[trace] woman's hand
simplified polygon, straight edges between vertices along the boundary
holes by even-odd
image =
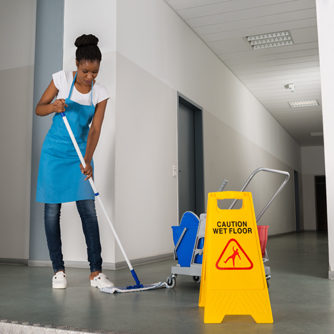
[[[93,173],[93,169],[91,165],[91,164],[86,162],[86,166],[84,169],[81,163],[80,166],[80,168],[82,173],[85,175],[86,175],[85,181],[89,179],[91,176],[92,178]]]
[[[60,113],[65,111],[65,107],[69,107],[68,106],[65,102],[65,99],[57,99],[52,103],[53,111],[56,113]]]
[[[54,112],[60,112],[64,111],[65,105],[67,108],[67,106],[64,99],[60,99],[56,100],[52,103],[51,103],[58,93],[58,89],[55,86],[53,81],[52,79],[49,85],[43,94],[40,100],[36,106],[36,110],[35,111],[38,116],[45,116],[50,114]]]

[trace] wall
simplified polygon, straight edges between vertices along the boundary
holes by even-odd
[[[39,117],[35,113],[35,107],[52,78],[52,73],[59,71],[62,67],[63,33],[64,0],[57,1],[49,0],[37,0],[37,7],[36,34],[35,59],[34,90],[33,108],[31,110],[33,117],[31,180],[31,210],[30,219],[31,223],[30,232],[30,249],[29,264],[35,264],[49,259],[44,228],[44,205],[35,201],[38,170],[40,155],[43,141],[46,134],[51,125],[52,120],[52,116]]]
[[[115,120],[112,111],[115,107],[115,58],[114,54],[116,45],[115,35],[115,2],[104,0],[95,1],[92,7],[90,1],[69,0],[65,1],[39,0],[38,5],[36,60],[34,106],[36,104],[50,81],[52,73],[62,69],[69,70],[75,70],[75,51],[74,40],[83,33],[92,33],[100,38],[99,46],[103,55],[98,80],[105,85],[111,96],[107,108],[101,137],[94,156],[95,164],[95,181],[112,219],[113,217],[114,189],[113,185],[114,173],[114,148]],[[44,227],[43,204],[35,202],[38,167],[41,148],[45,136],[51,124],[53,114],[45,117],[34,116],[32,181],[31,194],[31,220],[32,224],[30,246],[30,265],[51,265],[47,248]],[[61,223],[62,241],[65,265],[88,267],[87,260],[86,247],[78,213],[74,203],[65,203],[62,207]],[[97,208],[105,267],[108,267],[108,263],[114,263],[114,250],[115,246],[112,234],[98,207]]]
[[[162,0],[143,0],[139,2],[127,0],[116,1],[98,0],[92,7],[90,1],[66,0],[64,7],[64,37],[63,68],[69,70],[74,70],[75,37],[83,33],[92,33],[98,35],[103,58],[98,80],[106,86],[112,96],[107,107],[101,138],[95,154],[95,181],[130,259],[139,259],[164,256],[171,253],[173,248],[171,226],[178,224],[178,206],[177,179],[172,174],[172,166],[177,164],[177,97],[179,92],[203,108],[205,192],[216,190],[225,176],[230,180],[229,189],[238,189],[251,171],[260,166],[289,170],[300,170],[300,153],[298,145],[230,71]],[[86,251],[79,218],[74,203],[63,205],[62,225],[64,257],[68,264],[82,266],[86,260]],[[293,231],[295,227],[293,185],[291,181],[263,219],[263,223],[269,223],[271,234]],[[101,237],[105,267],[112,267],[123,260],[104,218],[97,207],[101,232]],[[250,190],[253,191],[257,209],[261,207],[280,182],[279,178],[264,175],[259,177]]]
[[[102,54],[102,60],[97,80],[106,87],[111,97],[108,101],[100,139],[94,155],[95,171],[95,183],[102,197],[104,203],[112,221],[114,221],[114,168],[115,162],[114,154],[115,114],[116,102],[115,97],[116,63],[115,50],[116,46],[115,29],[116,22],[115,11],[116,1],[100,0],[95,1],[93,7],[91,1],[73,0],[65,0],[64,27],[63,64],[64,70],[76,70],[75,61],[75,54],[76,48],[74,44],[75,39],[82,34],[92,33],[99,38],[99,44]],[[74,202],[63,204],[61,221],[63,250],[65,263],[74,266],[87,266],[87,260],[86,247],[81,227],[81,222]],[[105,218],[97,203],[97,212],[99,220],[104,267],[114,268],[115,247],[114,238]]]
[[[324,152],[324,146],[312,146],[310,147],[302,147],[301,150],[302,172],[303,192],[304,226],[304,230],[316,230],[316,222],[315,181],[315,176],[320,175],[325,175]]]
[[[332,97],[334,84],[334,67],[333,63],[334,51],[334,43],[331,37],[331,32],[334,28],[334,23],[333,19],[334,11],[334,2],[325,0],[316,0],[319,51],[320,68],[321,80],[322,104],[324,143],[326,178],[327,217],[328,219],[328,238],[329,260],[329,278],[334,280],[334,207],[332,204],[334,200],[334,152],[333,139],[334,135],[333,131],[334,123],[334,116],[333,112],[334,106],[334,102]]]
[[[177,140],[176,136],[177,126],[177,96],[176,91],[126,58],[117,53],[117,81],[116,138],[115,185],[116,227],[121,239],[125,241],[126,250],[130,258],[135,259],[166,254],[172,251],[172,241],[171,226],[177,224],[177,180],[172,175],[172,166],[177,164]],[[116,261],[123,260],[116,247]]]
[[[188,26],[162,1],[145,0],[140,2],[134,2],[130,0],[117,1],[117,52],[132,61],[146,71],[150,73],[169,86],[180,91],[186,96],[212,113],[219,119],[268,152],[278,157],[282,160],[299,168],[300,156],[295,154],[300,147],[233,74],[206,46]],[[261,129],[259,132],[254,129]]]
[[[229,189],[239,189],[250,172],[257,167],[262,166],[287,170],[293,174],[293,169],[300,170],[300,153],[299,146],[231,72],[163,1],[145,0],[138,2],[123,0],[117,2],[117,20],[116,143],[115,173],[116,223],[120,234],[127,244],[130,257],[135,258],[163,254],[172,250],[172,238],[170,226],[178,223],[177,210],[177,179],[172,177],[172,165],[177,163],[177,94],[178,91],[204,109],[205,192],[212,191],[218,188],[224,176],[230,180]],[[263,223],[269,223],[271,234],[293,231],[295,227],[293,181],[287,187],[263,218]],[[281,180],[267,175],[255,181],[253,189],[257,208],[261,207]],[[115,260],[122,260],[118,253]]]
[[[36,0],[21,1],[17,0],[6,0],[0,2],[0,39],[1,49],[0,72],[1,79],[0,88],[1,112],[0,135],[1,174],[0,178],[1,188],[3,189],[0,204],[1,223],[0,228],[0,259],[28,260],[29,237],[30,187],[31,155],[31,129],[32,121],[34,58],[36,4]]]

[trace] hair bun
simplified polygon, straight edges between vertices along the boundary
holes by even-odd
[[[99,39],[95,36],[91,34],[88,35],[84,34],[80,36],[75,40],[75,43],[74,43],[76,47],[81,47],[93,45],[91,46],[97,46]]]

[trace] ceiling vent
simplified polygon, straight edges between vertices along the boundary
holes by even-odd
[[[294,109],[302,108],[311,107],[319,106],[319,104],[317,100],[303,100],[301,101],[297,101],[289,102],[290,107]]]
[[[294,44],[293,40],[289,31],[279,31],[277,32],[267,33],[255,35],[251,35],[246,37],[247,40],[253,50],[264,49],[275,47],[280,47],[293,45]]]

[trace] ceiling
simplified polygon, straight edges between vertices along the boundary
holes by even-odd
[[[320,73],[317,34],[315,0],[165,0],[169,5],[248,88],[273,116],[296,140],[301,146],[320,145],[324,144],[322,136],[311,136],[311,132],[322,132],[322,121],[321,106],[293,109],[289,105],[289,101],[309,100],[316,99],[321,105]],[[256,50],[252,50],[245,37],[251,35],[289,30],[295,45]],[[294,83],[295,91],[291,92],[283,86],[289,83]]]

